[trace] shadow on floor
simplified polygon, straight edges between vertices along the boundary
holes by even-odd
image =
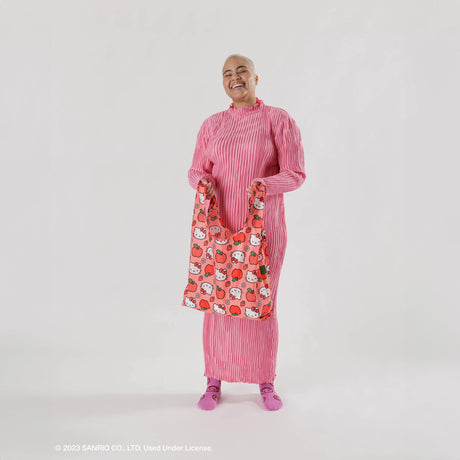
[[[99,415],[126,414],[145,411],[147,412],[166,409],[185,409],[190,408],[200,410],[197,405],[202,393],[175,394],[168,393],[164,394],[115,394],[71,395],[20,395],[0,396],[0,410],[4,416],[9,415],[18,416],[22,415],[42,417],[45,415],[49,416],[68,417],[72,418]],[[227,405],[234,405],[250,403],[263,408],[262,400],[259,394],[231,394],[222,392],[220,403]]]

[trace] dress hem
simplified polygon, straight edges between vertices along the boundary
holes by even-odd
[[[269,383],[273,383],[277,375],[276,372],[274,377],[262,379],[241,378],[235,377],[227,377],[223,374],[218,373],[204,370],[203,376],[207,377],[211,377],[215,379],[231,383],[247,383],[254,384]]]

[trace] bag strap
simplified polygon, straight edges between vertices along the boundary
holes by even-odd
[[[206,185],[200,181],[198,184],[196,193],[194,211],[194,215],[197,219],[200,213],[201,213],[205,216],[207,216],[206,204],[206,200],[209,199],[206,195]]]
[[[206,190],[207,186],[200,180],[198,184],[197,190],[197,194],[202,193],[204,194],[206,200]]]
[[[244,226],[246,226],[255,213],[262,219],[264,215],[264,208],[265,186],[261,183],[255,183],[251,185],[249,192],[248,207],[246,221]],[[206,215],[205,202],[208,198],[210,201],[208,211],[208,213],[215,209],[216,209],[216,214],[219,214],[217,199],[215,194],[210,198],[206,196],[206,190],[207,186],[200,181],[197,188],[196,202]],[[201,192],[203,198],[201,203],[199,196]],[[257,202],[256,206],[253,205]]]
[[[265,210],[264,202],[266,187],[261,183],[253,183],[250,189],[249,203],[248,210],[248,217],[247,215],[248,220],[255,212],[259,215],[262,220],[264,216],[264,208]],[[256,201],[257,199],[257,205],[255,206]]]

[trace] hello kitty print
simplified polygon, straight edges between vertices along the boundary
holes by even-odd
[[[206,187],[201,181],[198,185],[193,216],[188,281],[184,293],[182,305],[208,313],[257,320],[267,320],[272,314],[269,261],[263,219],[265,187],[259,183],[253,184],[250,190],[247,219],[242,229],[236,232],[232,232],[224,226],[220,218],[216,197],[211,197],[207,212],[205,207],[206,197]]]

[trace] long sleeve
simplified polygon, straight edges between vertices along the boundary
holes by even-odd
[[[262,182],[266,188],[266,195],[279,194],[295,190],[301,186],[306,179],[304,153],[300,131],[294,120],[285,112],[279,121],[274,124],[274,140],[278,154],[279,173],[271,176],[255,178],[253,182],[258,181]]]
[[[206,155],[206,150],[210,135],[209,130],[209,121],[208,119],[203,122],[197,136],[196,145],[192,161],[192,164],[188,172],[188,179],[191,187],[196,190],[199,182],[202,178],[205,178],[215,186],[215,180],[212,174],[213,164]]]

